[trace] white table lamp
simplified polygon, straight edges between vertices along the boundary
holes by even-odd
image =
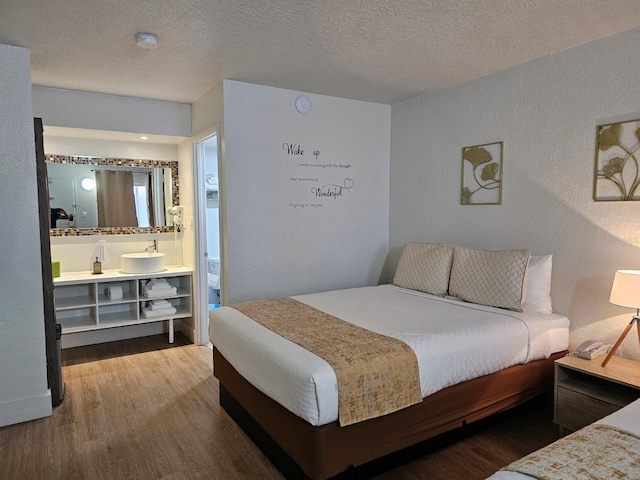
[[[617,305],[636,309],[636,313],[614,345],[602,364],[604,368],[635,323],[638,330],[638,338],[640,343],[640,271],[636,270],[618,270],[615,275],[610,296],[610,303]]]

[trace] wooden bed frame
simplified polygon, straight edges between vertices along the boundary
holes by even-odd
[[[447,388],[427,397],[420,403],[391,414],[341,428],[337,422],[316,427],[295,415],[261,392],[242,377],[214,346],[214,374],[220,382],[220,404],[263,451],[273,441],[299,468],[298,473],[284,471],[280,463],[275,461],[273,455],[264,451],[287,478],[301,478],[302,472],[313,480],[323,480],[451,430],[520,404],[542,393],[553,385],[553,361],[566,355],[566,351],[554,354],[550,358],[512,367]]]

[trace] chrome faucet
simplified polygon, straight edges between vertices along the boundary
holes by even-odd
[[[157,239],[154,239],[152,244],[145,248],[145,252],[148,253],[157,253]]]

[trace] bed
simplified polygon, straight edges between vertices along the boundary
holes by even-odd
[[[483,262],[480,275],[487,277],[487,265],[491,266],[488,280],[469,269],[466,254],[472,249],[440,244],[406,244],[392,285],[357,288],[290,297],[296,303],[409,346],[417,360],[421,401],[388,414],[342,426],[336,372],[324,359],[257,322],[240,307],[224,307],[210,312],[210,338],[214,347],[214,373],[220,383],[220,403],[288,477],[325,479],[453,429],[522,403],[552,387],[553,361],[566,353],[569,321],[564,316],[547,312],[546,308],[520,310],[526,292],[525,273],[535,271],[528,252],[508,253],[496,265],[494,252],[471,251],[471,257],[491,257],[489,264]],[[477,303],[476,285],[491,285],[491,276],[505,289],[504,278],[512,275],[514,263],[520,265],[514,289],[520,293],[505,305],[491,292]],[[529,302],[533,301],[536,279],[531,277]],[[550,283],[550,257],[546,274]],[[474,284],[468,289],[459,282]]]
[[[535,480],[535,478],[560,478],[567,480],[574,478],[589,478],[593,480],[608,480],[614,478],[640,479],[640,464],[637,460],[640,455],[640,400],[636,400],[627,406],[592,424],[508,466],[491,476],[488,480]],[[560,465],[564,470],[554,472],[555,468],[551,467],[551,473],[545,472],[540,465],[541,460],[548,465]],[[520,471],[528,471],[532,466],[536,469],[530,472],[544,477],[534,477]],[[558,455],[566,456],[568,461],[562,458],[558,464]],[[573,459],[577,460],[578,466],[571,465]],[[588,476],[579,469],[588,469]]]

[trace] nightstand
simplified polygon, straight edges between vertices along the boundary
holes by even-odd
[[[613,356],[606,367],[601,367],[602,357],[591,360],[587,360],[576,357],[565,357],[555,361],[554,406],[554,423],[559,424],[561,437],[570,431],[577,430],[612,413],[640,397],[640,362]]]

